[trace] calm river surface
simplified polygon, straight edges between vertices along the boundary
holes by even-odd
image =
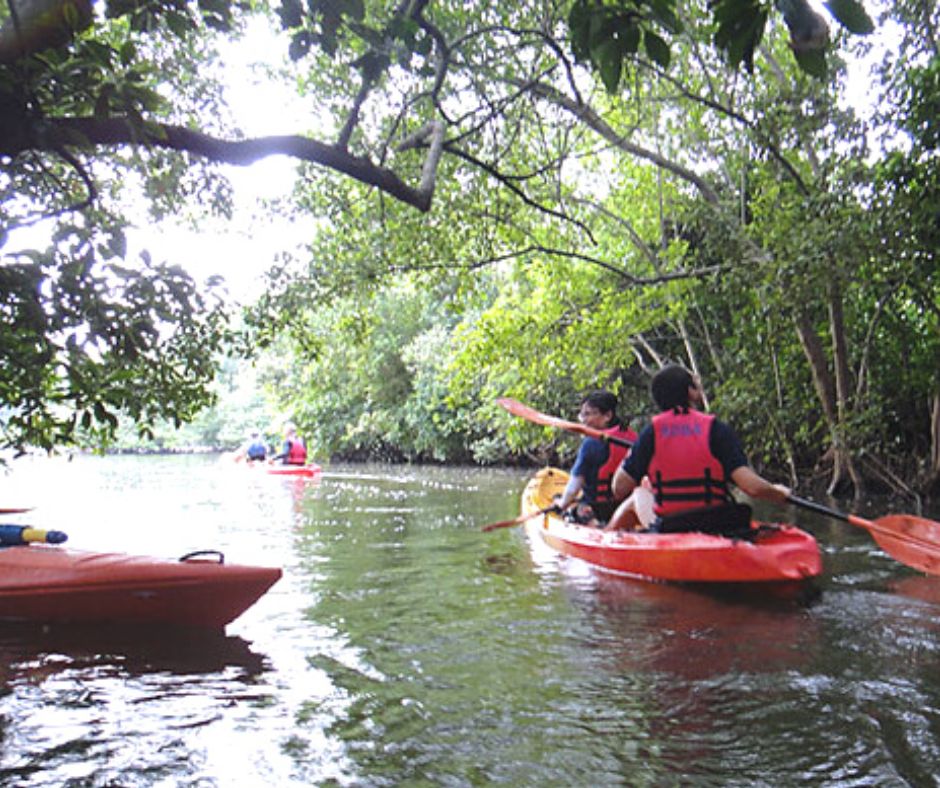
[[[527,474],[518,471],[364,465],[330,466],[316,483],[255,474],[206,455],[26,461],[0,480],[0,504],[35,504],[32,513],[4,519],[67,531],[71,548],[177,556],[196,549],[220,548],[230,562],[281,565],[285,577],[222,636],[0,627],[0,786],[471,786],[475,785],[934,786],[940,774],[940,578],[926,578],[886,557],[862,529],[800,514],[822,543],[826,570],[814,602],[741,598],[598,575],[577,562],[534,551],[519,528],[481,534],[480,525],[514,516]]]

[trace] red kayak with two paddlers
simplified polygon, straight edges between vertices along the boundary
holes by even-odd
[[[553,496],[563,490],[568,477],[562,470],[546,469],[529,483],[523,496],[523,513],[515,519],[485,526],[484,531],[526,523],[543,540],[561,552],[576,556],[608,570],[657,579],[696,582],[750,582],[747,578],[763,581],[795,579],[814,576],[820,572],[819,548],[811,535],[792,526],[754,523],[743,540],[697,533],[658,534],[641,532],[610,534],[572,524],[553,514]],[[848,523],[868,532],[882,550],[897,561],[927,574],[940,575],[940,523],[918,515],[890,514],[871,520],[791,494],[786,497],[788,503],[811,512]],[[512,414],[532,422],[615,443],[621,442],[608,436],[604,431],[546,414],[511,398],[500,398],[497,403]]]
[[[522,517],[529,535],[565,555],[580,559],[600,569],[614,573],[661,581],[700,583],[772,583],[802,581],[820,575],[822,568],[819,546],[812,535],[794,526],[754,522],[747,538],[732,538],[696,532],[660,533],[637,531],[608,532],[593,526],[573,523],[551,510],[554,497],[563,491],[569,477],[566,472],[553,468],[544,468],[527,485],[522,496]]]

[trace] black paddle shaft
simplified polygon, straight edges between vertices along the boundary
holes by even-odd
[[[799,507],[846,522],[850,522],[849,515],[830,508],[818,503],[792,495],[788,495],[788,501]]]

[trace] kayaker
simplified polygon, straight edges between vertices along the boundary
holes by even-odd
[[[257,430],[252,430],[249,435],[249,439],[244,449],[244,455],[248,462],[254,462],[265,461],[267,454],[267,447],[259,431]]]
[[[729,481],[749,496],[781,504],[786,503],[790,490],[785,486],[769,482],[751,469],[737,435],[729,425],[700,410],[703,399],[701,384],[686,368],[669,364],[656,374],[651,383],[651,395],[660,412],[641,432],[632,450],[615,474],[612,486],[618,500],[625,499],[607,525],[610,530],[638,528],[638,512],[652,501],[655,518],[649,529],[663,532],[700,531],[730,535],[745,533],[750,529],[750,507],[736,502],[729,489]],[[648,476],[650,487],[640,486],[639,481]]]
[[[566,487],[556,504],[565,512],[576,501],[578,502],[570,512],[570,518],[579,523],[608,520],[618,505],[612,494],[611,484],[614,474],[629,451],[626,447],[596,438],[588,437],[582,441]],[[580,403],[579,420],[591,428],[605,431],[608,435],[632,442],[637,439],[637,433],[622,423],[616,412],[618,402],[615,395],[605,389],[589,393]]]
[[[285,424],[285,437],[281,452],[273,457],[272,461],[279,461],[283,464],[288,465],[305,465],[307,458],[307,450],[303,439],[297,435],[296,426],[290,421]]]

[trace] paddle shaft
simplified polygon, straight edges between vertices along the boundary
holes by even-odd
[[[787,497],[789,502],[799,507],[846,522],[852,522],[852,516],[813,501],[801,498],[791,494]]]
[[[886,534],[892,537],[914,542],[921,542],[925,544],[931,543],[909,534],[899,534],[893,530],[886,528],[878,523],[858,516],[845,513],[815,502],[791,495],[787,497],[791,503],[811,511],[843,521],[862,528]]]
[[[565,428],[589,437],[592,437],[600,440],[627,448],[631,448],[634,445],[632,441],[610,435],[601,430],[594,429],[577,423],[569,422],[570,426]]]
[[[553,511],[559,511],[558,506],[555,504],[530,513],[525,514],[511,520],[502,521],[483,526],[480,530],[487,532],[501,528],[517,526],[537,516],[543,515]]]

